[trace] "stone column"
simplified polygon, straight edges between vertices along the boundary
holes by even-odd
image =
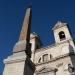
[[[10,56],[6,59],[4,61],[5,66],[4,70],[3,75],[34,75],[35,67],[35,65],[31,62],[30,58],[29,58],[25,55],[21,55],[17,56],[14,55]]]

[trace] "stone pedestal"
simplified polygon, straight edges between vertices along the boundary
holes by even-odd
[[[24,53],[26,52],[21,52],[19,53],[15,53],[11,56],[10,56],[6,59],[4,59],[5,66],[4,70],[3,75],[33,75],[34,74],[35,66],[34,65],[29,58],[30,57],[26,57],[28,56]]]
[[[21,41],[20,41],[16,43],[13,49],[13,53],[15,53],[24,52],[22,51],[26,52],[26,53],[30,58],[31,56],[31,49],[29,43],[25,40]]]

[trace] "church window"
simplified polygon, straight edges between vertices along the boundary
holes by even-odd
[[[60,41],[61,41],[65,39],[66,39],[65,34],[62,30],[60,33],[59,31],[59,35]]]
[[[48,61],[48,54],[44,54],[46,55],[43,55],[43,61]]]
[[[41,61],[41,57],[38,62],[39,64]]]
[[[50,60],[54,58],[53,57],[50,53]]]

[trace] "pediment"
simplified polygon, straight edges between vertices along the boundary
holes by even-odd
[[[54,30],[66,25],[68,24],[63,22],[59,21],[55,24],[55,25],[53,29],[51,30]]]
[[[36,72],[37,74],[42,73],[50,72],[54,71],[54,73],[57,69],[53,67],[43,67]]]

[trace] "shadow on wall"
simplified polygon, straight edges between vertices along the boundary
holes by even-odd
[[[71,61],[71,63],[68,63],[67,67],[68,65],[68,71],[71,75],[75,75],[75,57],[74,48],[71,46],[69,41],[68,40],[69,46],[69,54]]]
[[[23,75],[34,75],[35,67],[34,63],[28,58],[30,57],[27,57],[25,61],[24,71]]]

